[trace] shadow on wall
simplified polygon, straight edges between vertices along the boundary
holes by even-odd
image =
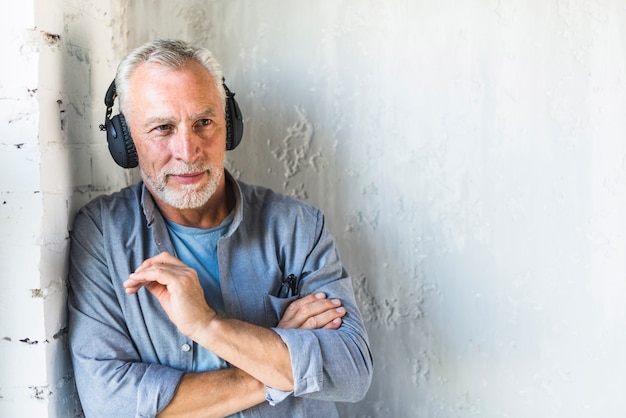
[[[67,160],[68,185],[66,201],[67,213],[67,229],[70,233],[75,216],[79,209],[98,195],[111,193],[138,180],[138,174],[132,170],[125,170],[117,166],[110,156],[106,142],[106,135],[99,130],[99,125],[104,122],[105,111],[104,94],[109,84],[96,75],[107,70],[102,58],[110,54],[111,50],[102,51],[95,43],[100,38],[82,30],[71,31],[71,39],[59,38],[59,47],[62,51],[62,84],[58,100],[60,123],[60,143]],[[54,308],[61,313],[65,330],[57,339],[61,347],[56,351],[51,362],[55,369],[53,375],[57,375],[54,393],[56,398],[51,408],[51,416],[66,417],[79,417],[83,415],[76,389],[71,364],[67,334],[66,293],[60,306]],[[89,17],[78,14],[76,24]],[[64,271],[67,272],[69,262],[66,256]],[[114,77],[114,70],[105,78]]]
[[[385,185],[372,186],[368,179],[364,184],[358,177],[346,176],[338,185],[336,195],[340,201],[337,205],[345,214],[345,226],[339,239],[343,258],[352,276],[356,294],[369,334],[374,363],[374,375],[371,387],[365,399],[357,405],[340,404],[339,409],[342,417],[415,416],[425,395],[419,386],[431,378],[432,365],[439,362],[439,355],[431,343],[434,331],[427,314],[429,300],[437,293],[436,279],[425,274],[431,261],[420,258],[421,245],[412,238],[410,228],[406,227],[400,214],[395,220],[393,214],[368,209],[367,205],[355,207],[357,201],[382,202],[386,200],[386,192],[365,196],[354,196],[354,191],[372,190],[372,188],[384,189]],[[414,254],[414,260],[407,260],[407,254]]]

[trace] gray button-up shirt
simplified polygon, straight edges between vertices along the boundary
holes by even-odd
[[[323,214],[311,205],[260,187],[238,182],[227,173],[227,177],[236,194],[235,217],[228,231],[218,242],[218,257],[222,291],[226,315],[275,330],[289,348],[294,377],[295,391],[273,407],[267,402],[244,411],[245,417],[336,417],[337,413],[333,401],[359,401],[365,394],[371,381],[372,363],[366,331],[356,303],[351,281],[340,260],[332,237],[325,226]],[[144,288],[134,295],[126,294],[122,284],[144,260],[164,251],[175,253],[164,221],[149,192],[139,183],[114,194],[96,198],[78,212],[71,235],[70,265],[69,326],[70,345],[76,381],[83,409],[88,417],[153,417],[169,403],[183,374],[192,370],[193,342],[178,331],[153,296]],[[281,280],[291,274],[299,278],[299,296],[320,292],[341,300],[347,313],[339,330],[288,330],[274,328],[289,304],[298,296],[280,299],[277,295]],[[270,389],[268,396],[277,398]]]

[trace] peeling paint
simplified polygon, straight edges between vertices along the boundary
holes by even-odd
[[[60,127],[61,131],[65,131],[66,115],[66,108],[61,99],[60,98],[57,102],[59,108],[60,120]]]
[[[414,321],[424,316],[423,305],[428,294],[434,290],[434,286],[421,286],[415,291],[409,291],[403,290],[398,292],[399,296],[390,298],[379,298],[371,293],[365,276],[354,277],[356,296],[366,322],[377,327],[382,326],[388,328],[397,326],[401,324],[414,323]],[[388,282],[393,282],[393,280],[388,280]]]
[[[411,360],[412,378],[413,384],[417,387],[420,383],[424,383],[428,381],[430,376],[430,358],[428,354],[425,350],[421,350],[423,351],[415,358]]]
[[[272,152],[273,157],[278,161],[282,163],[284,171],[283,175],[285,179],[283,183],[283,189],[290,194],[301,198],[306,196],[303,183],[293,188],[290,184],[290,179],[308,169],[312,169],[314,172],[318,171],[317,160],[321,158],[320,152],[312,152],[311,145],[314,132],[313,125],[307,116],[305,111],[300,107],[296,106],[295,110],[299,120],[287,128],[287,134],[284,138],[279,146],[274,148]]]
[[[67,48],[68,55],[76,59],[79,63],[87,65],[91,65],[91,61],[89,51],[76,45],[68,45]]]
[[[53,394],[48,385],[43,385],[45,386],[28,386],[31,391],[31,398],[41,401],[47,401]]]
[[[58,332],[53,335],[53,339],[57,339],[65,337],[68,333],[68,331],[67,327],[62,327]]]
[[[377,230],[380,216],[380,212],[377,210],[369,215],[365,214],[361,211],[354,211],[348,219],[347,219],[345,228],[344,229],[345,232],[353,232],[360,229],[364,226],[368,227],[372,230]]]
[[[39,344],[39,341],[35,340],[31,340],[30,338],[23,338],[25,339],[20,339],[19,341],[28,345],[35,345]]]
[[[44,293],[42,289],[31,289],[31,297],[36,298],[42,298],[44,297]]]
[[[77,151],[96,147],[92,144],[68,144],[76,138],[81,141],[92,136],[90,129],[76,129],[76,125],[90,126],[91,118],[91,87],[90,61],[83,61],[81,69],[67,50],[77,55],[76,48],[68,48],[68,44],[94,47],[92,40],[101,37],[90,34],[97,20],[77,22],[80,26],[65,25],[63,8],[82,8],[95,18],[94,2],[69,4],[27,1],[14,3],[3,31],[2,57],[12,64],[5,67],[0,88],[0,105],[3,122],[0,126],[0,159],[7,175],[0,180],[1,246],[3,275],[1,280],[0,305],[4,311],[0,314],[2,373],[0,417],[78,417],[77,397],[73,384],[51,386],[56,378],[70,373],[65,329],[58,324],[66,322],[65,289],[62,278],[66,275],[67,233],[70,211],[66,206],[50,204],[59,195],[70,196],[76,172],[73,168]],[[69,126],[70,105],[84,110],[76,124]],[[66,137],[61,137],[59,126],[63,127]],[[57,97],[63,97],[63,101],[56,102]]]
[[[61,35],[57,34],[50,33],[43,31],[41,31],[42,37],[44,41],[48,46],[52,46],[56,45],[60,42],[61,38]]]

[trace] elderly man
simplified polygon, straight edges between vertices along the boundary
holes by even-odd
[[[85,414],[89,417],[217,416],[262,417],[337,417],[334,401],[359,401],[365,394],[371,381],[372,363],[366,332],[356,303],[351,281],[339,258],[322,213],[310,205],[266,189],[235,180],[224,168],[225,151],[238,145],[243,129],[238,106],[223,81],[220,67],[208,50],[174,40],[157,40],[135,49],[122,62],[105,101],[108,107],[105,128],[114,159],[125,168],[139,164],[142,181],[109,196],[97,197],[78,213],[71,236],[69,313],[70,344],[77,386]],[[119,98],[121,114],[110,117],[115,96]]]

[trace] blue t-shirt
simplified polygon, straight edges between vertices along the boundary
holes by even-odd
[[[224,304],[220,284],[217,250],[217,242],[227,231],[234,217],[234,212],[231,212],[218,228],[202,229],[185,227],[167,220],[167,226],[178,258],[184,263],[196,271],[208,304],[220,315],[224,315]],[[193,371],[197,372],[221,369],[227,367],[226,362],[207,349],[194,343]]]

